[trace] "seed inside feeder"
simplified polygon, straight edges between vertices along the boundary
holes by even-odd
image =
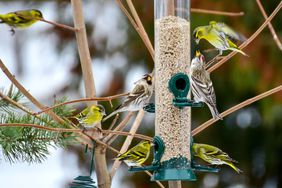
[[[190,113],[190,108],[186,108],[180,109],[174,106],[172,102],[174,97],[168,87],[168,83],[171,77],[177,73],[182,72],[187,74],[190,66],[190,24],[187,20],[174,16],[168,16],[155,20],[155,70],[156,77],[155,81],[156,97],[155,96],[156,104],[156,117],[155,121],[156,129],[156,134],[162,138],[166,147],[165,152],[162,158],[162,162],[175,157],[183,156],[190,160],[190,149],[188,145],[188,142],[190,138],[190,124],[191,120]],[[180,79],[176,83],[176,87],[181,90],[185,89],[186,80]]]

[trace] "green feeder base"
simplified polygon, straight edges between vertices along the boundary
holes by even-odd
[[[196,181],[196,177],[192,169],[179,169],[174,168],[170,169],[159,169],[156,171],[154,171],[154,173],[151,179],[151,181],[171,181],[175,180],[192,181]]]
[[[195,181],[196,179],[196,177],[191,167],[191,163],[186,157],[180,156],[178,157],[172,158],[169,160],[162,162],[158,169],[154,171],[154,173],[151,179],[153,181],[160,180],[158,181],[178,180],[191,181]]]

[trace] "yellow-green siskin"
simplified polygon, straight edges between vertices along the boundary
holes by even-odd
[[[33,9],[29,10],[24,10],[12,12],[5,14],[0,14],[0,23],[4,23],[12,27],[11,31],[14,33],[15,32],[14,29],[17,28],[25,28],[30,26],[39,20],[43,18],[43,17],[42,13],[39,10]]]
[[[97,104],[99,105],[93,105],[84,109],[81,113],[77,114],[74,118],[76,118],[79,122],[85,129],[89,129],[93,128],[98,124],[100,123],[103,118],[104,115],[106,115],[105,112],[105,108],[101,105]]]
[[[232,163],[237,163],[237,161],[228,156],[229,155],[218,148],[217,147],[206,144],[193,143],[192,149],[193,155],[194,156],[198,157],[209,163],[213,165],[224,165],[222,164],[228,165],[232,168],[238,173],[242,173],[243,172]]]
[[[225,30],[229,30],[226,28],[222,29],[216,22],[211,22],[210,25],[204,26],[200,26],[195,29],[193,33],[193,35],[197,44],[198,44],[201,39],[203,39],[207,41],[212,45],[219,50],[220,55],[222,55],[222,52],[225,50],[229,50],[236,51],[246,56],[248,55],[244,53],[244,52],[237,48],[239,47],[230,39],[229,35],[231,36],[232,34],[227,35]]]
[[[126,163],[130,166],[140,166],[146,161],[150,154],[150,147],[151,145],[149,141],[141,141],[140,143],[135,146],[124,153],[117,156],[116,159],[121,160],[119,161],[123,161]]]

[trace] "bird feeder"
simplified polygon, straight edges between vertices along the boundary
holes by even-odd
[[[159,169],[154,171],[153,180],[157,180],[166,181],[188,180],[192,181],[196,179],[191,167],[191,153],[190,149],[191,129],[191,107],[183,108],[180,102],[190,97],[189,90],[189,84],[188,73],[190,66],[190,0],[155,0],[155,85],[155,109],[156,113],[155,122],[155,129],[156,135],[160,137],[165,145],[165,149],[160,162],[161,164]],[[179,106],[173,104],[180,104]]]
[[[218,172],[219,169],[209,167],[197,164],[193,159],[192,154],[192,147],[193,141],[191,133],[191,107],[202,107],[203,103],[196,103],[190,99],[190,81],[188,75],[190,67],[190,11],[190,0],[155,0],[155,73],[154,77],[155,83],[155,104],[151,103],[144,107],[145,111],[155,113],[155,129],[156,135],[153,140],[154,146],[154,159],[150,166],[134,167],[130,167],[129,171],[137,172],[146,170],[153,171],[152,181],[176,181],[180,180],[191,181],[195,181],[196,177],[193,171],[210,172]]]

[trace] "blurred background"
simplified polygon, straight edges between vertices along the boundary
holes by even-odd
[[[217,146],[239,162],[237,166],[245,172],[239,175],[225,165],[218,174],[204,173],[198,173],[196,182],[184,182],[182,187],[199,188],[282,188],[282,93],[280,92],[233,113],[201,133],[194,138],[195,142],[206,143]],[[9,26],[0,24],[0,58],[20,82],[38,99],[46,105],[52,104],[54,96],[59,98],[65,96],[69,99],[76,99],[84,97],[84,91],[74,33],[40,22],[25,30],[16,30],[16,34],[12,37]],[[84,6],[84,12],[96,86],[98,96],[108,96],[131,90],[134,82],[144,74],[151,71],[154,65],[150,55],[138,35],[113,0],[83,0]],[[269,30],[265,28],[261,34],[244,50],[250,57],[244,57],[238,54],[211,74],[217,97],[219,111],[221,112],[247,99],[282,84],[281,52],[276,45]],[[50,148],[50,156],[42,164],[10,163],[4,160],[0,160],[0,187],[47,188],[59,188],[66,187],[77,175],[87,175],[90,163],[90,156],[84,154],[84,146],[69,146],[66,150]],[[192,0],[190,7],[235,12],[243,11],[245,15],[241,17],[233,17],[219,16],[195,13],[191,13],[191,29],[206,24],[211,20],[222,21],[239,31],[247,37],[251,36],[264,21],[255,1],[236,0],[232,1],[225,1],[205,0],[200,1]],[[35,8],[42,11],[45,19],[73,26],[72,11],[69,0],[46,1],[30,0],[0,1],[0,14],[18,10]],[[123,164],[113,180],[112,188],[125,187],[133,188],[158,187],[145,173],[129,173]],[[152,42],[154,37],[154,14],[153,1],[133,1]],[[192,116],[193,129],[210,118],[209,108],[193,109]],[[154,136],[154,116],[147,113],[138,132],[150,136]],[[281,40],[282,32],[281,25],[282,13],[281,10],[272,21],[273,26]],[[261,0],[269,16],[280,1],[276,0]],[[0,87],[7,89],[10,85],[9,80],[0,71]],[[110,169],[114,154],[110,152],[107,154]],[[119,138],[114,147],[120,147],[124,138]],[[75,108],[82,109],[85,104],[76,104]],[[112,111],[108,103],[103,103],[107,108],[107,112]],[[207,48],[203,42],[199,48]],[[115,101],[114,105],[118,105],[120,101]]]

